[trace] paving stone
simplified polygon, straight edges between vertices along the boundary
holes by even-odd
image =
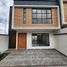
[[[0,62],[0,67],[22,67],[20,66],[27,67],[67,67],[67,57],[55,50],[51,49],[52,50],[48,49],[50,50],[44,49],[23,49],[19,50],[9,50],[5,52],[10,52],[10,54]]]

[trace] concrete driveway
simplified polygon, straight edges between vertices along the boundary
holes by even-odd
[[[50,67],[48,66],[52,67],[56,66],[54,67],[67,67],[67,57],[55,50],[52,50],[48,49],[50,50],[38,49],[28,49],[30,50],[24,49],[20,49],[22,50],[10,50],[10,54],[0,62],[0,67],[3,67],[1,66],[6,67],[23,67],[21,66],[27,67],[25,66],[29,67],[33,67],[31,66],[36,67],[34,66],[39,67]]]

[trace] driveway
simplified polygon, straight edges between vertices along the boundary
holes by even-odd
[[[0,62],[0,67],[3,67],[1,66],[6,67],[14,67],[12,66],[17,67],[23,67],[21,66],[27,67],[25,66],[29,67],[33,67],[31,66],[36,67],[34,66],[39,67],[50,67],[48,66],[52,67],[56,66],[54,67],[67,67],[67,57],[55,50],[50,50],[52,49],[47,50],[46,48],[46,50],[42,49],[28,49],[30,50],[25,49],[21,49],[19,50],[10,50],[10,54]],[[8,51],[9,51],[9,50],[8,49]]]

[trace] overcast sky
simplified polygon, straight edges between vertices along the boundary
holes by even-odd
[[[8,34],[9,21],[9,9],[10,11],[9,6],[11,6],[13,5],[13,0],[0,0],[0,34]]]
[[[13,0],[7,0],[10,6],[14,5],[13,4]]]

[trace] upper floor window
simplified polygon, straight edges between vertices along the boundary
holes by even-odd
[[[23,8],[23,24],[26,24],[26,8]]]
[[[32,21],[33,19],[32,23],[35,24],[51,24],[52,22],[52,15],[51,17],[52,13],[51,9],[32,9]]]

